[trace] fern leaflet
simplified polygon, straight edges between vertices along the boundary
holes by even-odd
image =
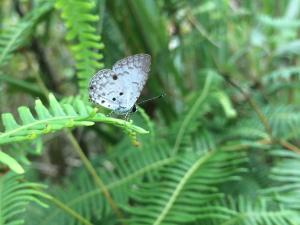
[[[182,155],[180,160],[173,164],[164,168],[161,170],[162,178],[152,182],[145,183],[137,187],[132,196],[136,206],[126,208],[132,216],[129,220],[129,224],[136,225],[134,224],[145,225],[150,224],[154,225],[167,224],[180,224],[192,222],[194,215],[201,210],[201,206],[222,196],[216,187],[216,185],[226,181],[239,179],[238,174],[245,170],[240,166],[246,160],[243,152],[227,152],[221,151],[216,151],[206,152],[201,155],[193,153],[186,153]],[[185,205],[185,207],[180,206]]]
[[[42,16],[43,16],[51,10],[53,6],[53,1],[45,1],[40,4],[27,15],[19,21],[16,25],[11,27],[4,30],[0,37],[0,68],[12,57],[12,53],[19,48],[24,45],[30,35],[32,30],[39,21]]]
[[[37,183],[23,182],[22,180],[22,176],[18,175],[14,175],[13,173],[8,173],[0,177],[0,224],[24,224],[23,214],[27,205],[30,201],[38,203],[41,206],[48,207],[37,198],[44,195],[39,189],[45,187]]]
[[[9,143],[35,139],[40,135],[44,135],[50,132],[54,132],[66,128],[70,128],[80,126],[90,126],[97,122],[102,122],[120,127],[127,132],[148,133],[145,130],[126,121],[114,118],[106,117],[104,114],[98,113],[92,107],[85,105],[83,101],[79,99],[74,100],[73,104],[66,103],[62,104],[57,101],[53,94],[49,94],[49,100],[50,110],[47,109],[40,100],[36,100],[35,105],[35,110],[38,118],[35,118],[28,107],[22,106],[18,108],[19,114],[22,124],[18,124],[11,113],[6,113],[2,114],[2,120],[5,129],[4,132],[0,133],[0,145]]]
[[[74,55],[76,63],[76,67],[78,71],[77,75],[79,83],[80,92],[82,96],[87,96],[87,91],[88,81],[93,73],[97,70],[102,68],[104,64],[97,62],[97,61],[103,58],[103,54],[96,52],[104,47],[100,41],[100,37],[96,33],[96,29],[90,24],[97,21],[98,21],[99,17],[91,13],[91,10],[94,6],[94,1],[76,0],[56,0],[55,6],[62,11],[62,16],[68,29],[67,40],[72,40],[76,43],[72,45],[71,50]]]

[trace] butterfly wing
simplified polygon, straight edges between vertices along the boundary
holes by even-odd
[[[150,56],[146,54],[138,54],[123,59],[116,62],[111,70],[105,69],[98,71],[91,79],[89,86],[89,90],[90,100],[96,104],[101,105],[118,113],[122,114],[127,112],[131,110],[140,94],[146,81],[148,77],[148,73],[150,69]]]
[[[116,62],[112,69],[116,74],[121,83],[125,86],[124,94],[121,99],[122,99],[122,106],[128,110],[132,108],[140,95],[146,82],[148,78],[148,74],[150,70],[151,59],[150,55],[146,54],[135,54],[137,55],[130,56]]]
[[[114,78],[116,75],[112,70],[108,69],[104,69],[99,71],[91,78],[89,85],[89,94],[90,100],[94,103],[105,107],[114,111],[118,110],[120,103],[115,96],[117,96],[117,91],[118,91],[123,88],[121,84],[117,82],[115,82]]]

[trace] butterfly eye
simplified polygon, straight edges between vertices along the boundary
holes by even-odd
[[[117,98],[112,98],[113,101],[117,100],[115,99]]]
[[[117,75],[114,75],[112,76],[113,80],[117,80],[118,79]]]
[[[119,95],[122,96],[123,94],[123,92],[120,92]]]
[[[137,111],[136,106],[135,104],[132,108],[133,109],[130,111],[135,112]]]

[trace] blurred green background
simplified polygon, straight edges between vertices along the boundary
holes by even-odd
[[[300,137],[300,68],[299,64],[300,42],[300,0],[201,0],[48,0],[1,0],[0,5],[0,110],[2,116],[0,126],[0,224],[132,224],[141,225],[214,224],[231,225],[240,224],[255,225],[300,224]],[[108,110],[97,108],[87,100],[89,80],[97,70],[111,67],[118,60],[137,53],[146,53],[152,56],[149,79],[138,102],[165,93],[164,97],[141,105],[138,111],[130,116],[130,121],[125,121],[123,117],[107,118]]]

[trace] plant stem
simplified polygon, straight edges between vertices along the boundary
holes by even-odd
[[[225,80],[239,91],[245,98],[253,109],[257,115],[259,119],[264,127],[271,140],[271,142],[276,143],[284,147],[289,150],[293,151],[299,154],[300,153],[300,149],[296,146],[292,144],[287,141],[278,139],[279,138],[274,137],[272,133],[272,129],[269,123],[267,118],[260,109],[254,100],[247,94],[246,94],[242,88],[228,77],[229,76],[222,75]]]
[[[90,222],[75,211],[62,202],[56,198],[48,194],[47,195],[47,199],[54,204],[60,208],[71,216],[75,218],[77,220],[82,224],[87,225],[92,225],[92,223]]]
[[[79,145],[77,141],[73,135],[70,131],[66,131],[66,134],[72,145],[73,145],[74,149],[78,154],[85,167],[92,177],[93,178],[96,185],[104,196],[108,202],[112,209],[119,219],[123,219],[124,217],[113,200],[108,190],[103,182],[99,176],[98,176],[96,171],[88,159],[85,155],[83,151]]]
[[[94,180],[96,185],[100,190],[103,195],[107,200],[113,211],[119,219],[125,218],[124,217],[114,202],[104,183],[103,183],[101,179],[97,174],[95,170],[84,153],[77,141],[71,132],[72,131],[65,131],[66,135],[70,141],[73,146],[75,150],[78,154],[85,167],[90,174]],[[38,73],[36,77],[38,84],[46,98],[49,94],[49,91],[42,80]]]
[[[101,179],[97,174],[96,171],[86,156],[75,138],[71,132],[72,131],[66,131],[66,134],[71,143],[78,154],[85,167],[90,174],[94,180],[96,185],[104,196],[108,202],[112,209],[119,219],[125,218],[124,217],[113,200],[110,194],[105,185]],[[52,69],[42,48],[37,39],[33,38],[32,43],[31,49],[32,49],[36,56],[37,61],[42,72],[47,75],[49,84],[50,84],[52,90],[58,92],[57,84],[54,78],[55,75]],[[64,210],[84,224],[91,225],[91,223],[83,218],[77,213],[67,206],[58,200],[52,197],[49,197],[50,200]],[[40,74],[36,74],[36,78],[38,85],[41,89],[46,98],[49,94],[49,91],[42,79]],[[24,14],[21,9],[18,1],[15,1],[16,12],[17,11],[21,17],[25,15]]]
[[[201,104],[202,104],[206,97],[207,97],[212,80],[211,76],[208,76],[206,79],[203,90],[202,91],[200,95],[195,102],[191,108],[191,109],[187,114],[184,119],[179,129],[172,152],[173,155],[175,155],[178,151],[183,138],[187,127],[189,123],[193,118],[197,112],[197,110]]]

